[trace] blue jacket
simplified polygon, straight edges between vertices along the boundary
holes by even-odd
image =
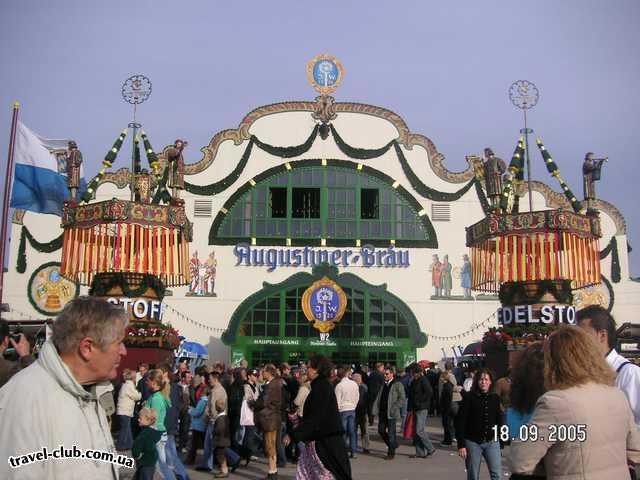
[[[202,432],[206,432],[207,424],[207,420],[205,416],[207,404],[208,404],[208,397],[202,396],[196,406],[197,407],[190,407],[188,412],[191,417],[191,429]]]

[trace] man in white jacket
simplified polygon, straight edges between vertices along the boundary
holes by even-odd
[[[127,354],[123,342],[128,314],[120,307],[95,297],[79,297],[68,304],[53,324],[53,336],[44,344],[37,361],[14,376],[0,391],[0,477],[4,480],[58,479],[118,479],[118,459],[125,465],[134,464],[131,458],[119,458],[115,450],[105,412],[98,401],[110,380],[115,378],[121,357]],[[68,453],[77,458],[58,458]],[[94,451],[99,451],[98,457],[104,460],[96,460]]]
[[[349,446],[351,458],[355,458],[357,451],[356,411],[359,399],[359,386],[350,378],[352,371],[350,367],[344,366],[338,369],[338,377],[342,380],[336,385],[335,392],[339,410],[342,420],[343,429],[345,430],[345,443]]]

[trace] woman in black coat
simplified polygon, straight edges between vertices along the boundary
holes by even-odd
[[[351,470],[347,451],[343,437],[344,432],[333,386],[329,382],[332,365],[328,359],[322,356],[315,356],[310,360],[307,372],[308,377],[311,381],[311,390],[304,404],[304,415],[301,419],[300,423],[291,434],[283,439],[286,445],[291,441],[304,443],[298,463],[296,479],[307,480],[327,480],[333,478],[337,480],[351,480]]]
[[[467,472],[467,480],[478,480],[480,476],[480,463],[483,456],[488,467],[491,480],[499,480],[502,474],[501,457],[501,446],[498,440],[503,420],[499,397],[493,390],[493,373],[484,367],[476,372],[471,390],[463,398],[459,413],[456,418],[456,434],[459,454],[465,461]]]

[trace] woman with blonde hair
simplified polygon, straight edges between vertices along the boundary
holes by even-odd
[[[131,423],[134,412],[136,402],[141,399],[141,393],[137,390],[134,382],[136,371],[129,369],[123,369],[123,378],[124,382],[121,387],[118,396],[116,415],[119,421],[119,431],[116,440],[116,446],[117,450],[131,450],[133,443],[132,427]]]
[[[156,446],[158,454],[158,461],[157,466],[165,480],[177,480],[174,474],[167,464],[166,446],[168,439],[167,431],[165,423],[167,412],[171,406],[171,402],[169,397],[170,391],[170,384],[165,380],[164,372],[160,369],[154,369],[149,372],[147,378],[147,385],[152,393],[144,405],[149,408],[153,409],[157,412],[156,423],[151,427],[161,433],[161,437]]]
[[[544,381],[547,392],[541,396],[536,405],[527,430],[528,438],[519,438],[511,445],[511,460],[513,473],[528,474],[533,472],[537,464],[542,460],[547,478],[552,480],[601,479],[630,479],[626,459],[636,462],[640,461],[640,435],[637,430],[631,410],[623,393],[614,386],[615,373],[610,369],[591,337],[579,328],[561,325],[549,338],[544,347]]]

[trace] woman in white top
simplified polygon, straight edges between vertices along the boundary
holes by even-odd
[[[117,450],[131,450],[133,443],[133,439],[131,427],[131,423],[136,402],[141,399],[141,394],[136,388],[134,383],[135,375],[135,371],[128,369],[124,369],[123,374],[124,382],[119,391],[116,414],[119,422],[119,431],[116,440],[116,446]]]

